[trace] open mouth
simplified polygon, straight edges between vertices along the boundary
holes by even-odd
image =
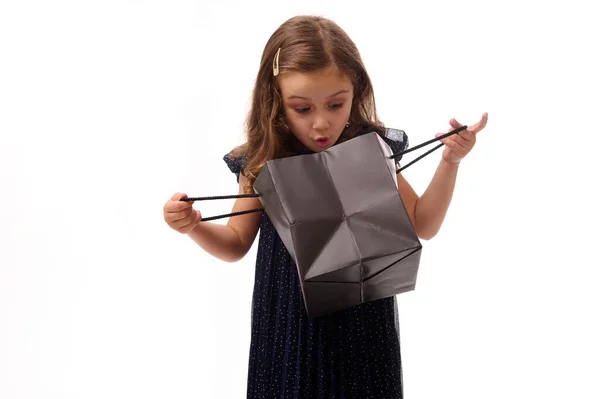
[[[326,137],[321,137],[315,140],[318,146],[322,148],[327,147],[330,142],[330,139]]]

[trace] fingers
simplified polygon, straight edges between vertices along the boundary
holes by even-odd
[[[469,133],[465,133],[465,139],[461,136],[456,135],[453,141],[454,141],[461,147],[467,151],[468,151],[473,148],[473,147],[475,143],[475,136]]]
[[[448,140],[448,138],[446,138],[438,140],[442,143],[446,144],[446,143]],[[437,133],[436,132],[435,137],[438,137],[444,134],[445,133]],[[452,137],[451,135],[450,137]]]
[[[452,118],[449,122],[450,126],[451,126],[449,130],[447,131],[449,132],[462,126],[463,126],[462,124],[458,123],[458,121],[456,119]]]
[[[450,129],[449,127],[448,132],[452,131],[461,127],[465,125],[460,123],[455,119],[454,118],[450,120],[449,125],[450,123]],[[466,138],[469,136],[469,132],[472,136],[472,132],[470,132],[468,127],[465,129],[457,133],[460,137]]]
[[[471,126],[459,133],[463,138],[467,138],[469,134],[474,135],[486,127],[488,119],[488,114],[487,112],[482,115],[480,120],[475,124]],[[459,123],[454,118],[449,121],[451,128],[447,131],[451,131],[464,125]]]
[[[475,136],[470,133],[466,133],[463,131],[456,134],[448,137],[439,141],[447,145],[452,148],[456,147],[452,144],[448,143],[455,143],[461,147],[468,151],[474,146],[475,142]],[[445,133],[436,133],[437,138]]]
[[[457,162],[464,158],[470,152],[473,147],[475,143],[475,137],[472,133],[467,133],[467,137],[472,137],[468,139],[463,138],[458,135],[464,132],[459,132],[461,133],[453,135],[439,141],[444,143],[445,147],[450,150],[450,153],[444,155],[453,162]],[[435,136],[439,136],[445,133],[439,133]]]
[[[201,213],[199,211],[192,209],[193,201],[182,201],[180,200],[187,197],[187,195],[183,193],[175,193],[167,202],[164,206],[163,211],[164,215],[164,219],[170,227],[180,233],[185,234],[192,230],[202,219]]]
[[[165,210],[169,212],[178,212],[192,207],[194,201],[180,201],[184,198],[187,198],[187,194],[183,193],[176,193],[170,199],[165,206]]]
[[[449,159],[459,161],[467,155],[473,148],[476,142],[476,134],[487,126],[488,114],[487,112],[483,114],[481,119],[475,124],[459,132],[444,139],[440,140],[449,150],[448,152],[444,151],[445,156]],[[449,121],[450,127],[448,133],[465,125],[459,123],[454,117]],[[444,133],[439,133],[435,135],[438,137]]]
[[[450,148],[454,150],[467,150],[459,140],[461,140],[460,137],[457,137],[454,135],[447,138],[440,140],[445,146]]]
[[[458,133],[461,137],[465,139],[469,139],[471,134],[473,136],[478,133],[486,127],[488,119],[488,113],[484,112],[479,121],[475,124],[471,126],[459,133]],[[450,129],[447,130],[449,132],[462,126],[464,126],[455,119],[453,117],[450,121]]]
[[[182,199],[187,197],[187,194],[183,193],[180,193],[178,192],[174,194],[170,199],[174,201],[178,201]]]
[[[459,161],[467,155],[472,147],[466,147],[456,139],[452,140],[448,139],[445,143],[446,150],[450,150],[448,156],[455,162]],[[453,137],[455,136],[450,136]]]
[[[189,219],[191,215],[196,211],[190,207],[190,208],[186,209],[182,211],[175,212],[171,212],[167,211],[165,215],[165,219],[169,222],[177,222]]]
[[[189,217],[180,220],[176,222],[170,223],[171,227],[181,233],[186,233],[189,231],[201,221],[201,213],[193,209]]]

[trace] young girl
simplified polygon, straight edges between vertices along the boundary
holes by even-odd
[[[187,235],[207,252],[220,259],[231,262],[241,259],[250,249],[260,228],[252,307],[252,330],[247,387],[247,398],[403,398],[403,389],[396,296],[370,302],[314,319],[307,318],[295,264],[266,214],[252,213],[230,218],[226,225],[201,222],[201,212],[192,208],[192,202],[181,201],[187,194],[177,193],[164,205],[164,218],[171,228]],[[247,142],[226,155],[224,159],[239,181],[239,193],[253,193],[253,183],[266,162],[272,159],[321,151],[364,133],[377,131],[396,153],[408,147],[407,135],[401,130],[386,129],[377,118],[373,89],[356,46],[342,29],[330,20],[313,16],[300,16],[289,19],[274,32],[264,50],[253,94],[252,105],[247,122]],[[474,146],[476,133],[485,127],[488,114],[484,114],[481,121],[458,134],[442,140],[445,145],[441,161],[427,190],[420,198],[401,174],[397,175],[398,189],[418,236],[428,240],[438,233],[450,202],[460,161]],[[261,207],[257,198],[242,198],[235,202],[232,213]],[[462,126],[453,118],[450,130]]]

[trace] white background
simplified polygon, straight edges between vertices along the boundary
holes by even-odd
[[[185,236],[170,230],[163,219],[162,206],[177,190],[192,196],[235,194],[238,186],[221,157],[243,139],[243,124],[263,47],[274,29],[295,14],[320,14],[336,21],[358,45],[373,82],[380,116],[387,126],[406,130],[413,145],[446,131],[451,117],[469,126],[489,111],[489,126],[479,134],[476,147],[461,165],[455,196],[441,233],[424,245],[417,290],[398,296],[406,398],[599,398],[600,349],[598,255],[598,143],[599,77],[597,17],[589,2],[519,1],[388,2],[315,1],[289,2],[113,1],[1,1],[0,15],[0,398],[245,398],[256,246],[240,263],[229,264],[211,258]],[[406,170],[405,176],[420,194],[426,188],[441,154],[437,153]],[[194,204],[205,216],[228,212],[233,202]]]

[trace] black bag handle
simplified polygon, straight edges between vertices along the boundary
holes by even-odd
[[[214,200],[240,198],[246,198],[259,197],[259,194],[241,194],[237,195],[216,196],[206,197],[196,197],[182,198],[181,201],[197,201]],[[265,209],[263,207],[254,209],[236,212],[215,216],[204,218],[201,219],[201,222],[214,220],[229,217],[241,215],[251,213],[262,211]]]
[[[434,142],[458,133],[468,128],[466,125],[433,139],[420,144],[411,148],[391,155],[387,158],[392,159],[399,155],[402,155],[411,152]],[[183,198],[179,201],[201,201],[226,199],[249,198],[255,198],[261,196],[258,194],[240,194],[236,195],[217,196],[201,197],[193,197]],[[205,218],[201,218],[201,222],[209,221],[229,217],[252,213],[257,212],[264,211],[264,208],[257,208],[248,210],[215,216]],[[397,174],[421,159],[444,145],[443,142],[430,150],[396,171]]]
[[[394,159],[396,156],[405,154],[421,148],[434,142],[443,139],[452,135],[457,134],[462,131],[468,128],[464,125],[460,127],[440,136],[403,151],[394,154],[388,157],[390,159]],[[442,143],[432,149],[426,152],[412,161],[406,165],[400,168],[396,171],[396,175],[416,162],[440,148],[445,145]]]

